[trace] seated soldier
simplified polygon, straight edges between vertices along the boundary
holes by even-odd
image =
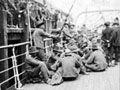
[[[70,39],[68,45],[67,43],[67,48],[71,50],[71,51],[79,49],[78,48],[76,42],[74,39]]]
[[[74,53],[66,53],[62,54],[58,62],[54,64],[56,65],[52,66],[53,69],[56,69],[54,67],[58,66],[59,67],[57,71],[58,74],[58,71],[61,75],[63,79],[63,80],[72,79],[72,80],[77,78],[79,75],[79,73],[82,71],[85,75],[86,73],[85,68],[84,67],[80,56]]]
[[[105,56],[102,52],[103,51],[101,51],[96,47],[98,46],[94,44],[92,47],[93,52],[91,54],[86,61],[86,62],[85,66],[92,71],[102,71],[106,70],[107,66],[107,64]]]
[[[87,60],[89,56],[90,56],[92,52],[91,48],[87,47],[83,49],[83,52],[84,54],[82,58],[86,60]]]
[[[37,55],[36,54],[37,52],[35,51],[37,51],[35,47],[31,47],[30,50],[29,48],[30,54],[26,55],[26,71],[28,72],[29,78],[33,78],[37,76],[40,76],[40,72],[41,73],[44,79],[44,82],[48,83],[50,80],[48,74],[49,76],[49,72],[45,63],[37,59],[36,58]]]
[[[78,55],[83,56],[83,54],[79,48],[78,49],[77,43],[74,39],[70,39],[69,42],[66,47],[67,48],[66,51],[69,51],[76,52]]]

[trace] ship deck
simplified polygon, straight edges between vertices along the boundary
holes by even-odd
[[[108,68],[105,72],[92,72],[88,74],[90,75],[80,75],[78,79],[74,81],[69,81],[65,82],[60,85],[56,86],[52,86],[45,84],[27,84],[23,86],[23,89],[26,90],[120,90],[120,64],[118,65],[117,66]]]

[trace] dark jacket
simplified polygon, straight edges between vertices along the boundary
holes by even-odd
[[[120,27],[117,27],[114,31],[112,35],[111,40],[110,40],[113,46],[120,46]]]
[[[107,27],[106,29],[102,31],[102,39],[103,41],[110,40],[111,37],[114,30],[114,29]]]

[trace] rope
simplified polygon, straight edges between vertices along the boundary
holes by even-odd
[[[67,19],[69,16],[70,12],[71,12],[74,5],[76,1],[77,0],[74,0],[74,2],[72,4],[71,8],[70,8],[65,20],[63,26],[62,24],[61,32],[63,30],[64,26],[65,22],[66,24]],[[60,34],[60,36],[61,36],[61,35]]]
[[[74,0],[74,1],[68,13],[67,19],[69,15],[76,1],[77,0]]]

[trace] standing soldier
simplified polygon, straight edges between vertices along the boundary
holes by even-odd
[[[118,62],[120,62],[120,28],[119,23],[114,23],[115,27],[115,31],[114,29],[111,39],[111,43],[112,43],[115,55],[115,64],[117,65]]]
[[[110,22],[107,22],[103,25],[105,25],[105,30],[103,30],[102,35],[102,37],[101,37],[104,43],[103,50],[105,51],[108,64],[110,64],[110,62],[112,58],[111,51],[112,53],[111,49],[110,42],[111,35],[112,37],[113,30],[114,29],[110,28]]]

